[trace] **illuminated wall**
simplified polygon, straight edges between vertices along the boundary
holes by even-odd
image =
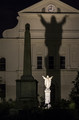
[[[55,76],[54,77],[52,82],[51,91],[52,89],[52,94],[51,96],[52,100],[57,100],[61,98],[68,99],[69,99],[69,94],[71,90],[72,86],[72,80],[74,80],[76,76],[78,68],[79,68],[79,58],[78,54],[79,48],[79,11],[72,7],[65,4],[58,0],[45,0],[47,1],[42,1],[34,5],[19,12],[18,11],[19,16],[17,17],[18,21],[18,23],[16,27],[12,29],[3,31],[3,37],[0,41],[0,58],[3,57],[6,59],[6,70],[4,71],[0,71],[1,84],[4,83],[6,84],[6,98],[7,100],[11,98],[14,100],[16,99],[16,79],[18,79],[21,77],[23,69],[23,60],[24,40],[24,36],[25,24],[28,23],[30,24],[31,42],[31,46],[32,66],[32,73],[34,77],[38,82],[38,91],[39,97],[44,97],[44,80],[42,79],[42,75],[46,76],[47,74]]]

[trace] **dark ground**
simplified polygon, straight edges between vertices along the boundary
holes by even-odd
[[[10,111],[10,114],[6,114],[2,116],[0,116],[0,120],[59,120],[57,119],[62,120],[79,120],[79,117],[77,111],[69,110],[61,110],[57,109],[59,110],[55,109],[57,110],[53,109],[51,110],[41,110],[43,111],[38,110],[34,111],[36,110],[33,111],[33,110],[28,111],[30,110],[19,110],[19,113],[18,113],[15,111]]]

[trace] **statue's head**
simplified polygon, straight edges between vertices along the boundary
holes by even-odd
[[[47,77],[48,78],[49,78],[48,74]]]
[[[51,23],[55,24],[56,23],[56,19],[55,16],[52,16],[51,21]]]

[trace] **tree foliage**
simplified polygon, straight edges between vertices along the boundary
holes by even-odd
[[[77,71],[77,75],[74,81],[72,81],[73,87],[71,91],[70,96],[71,100],[75,102],[75,103],[79,105],[79,71]]]

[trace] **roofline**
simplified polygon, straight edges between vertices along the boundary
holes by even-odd
[[[35,13],[48,14],[79,14],[79,12],[22,12],[25,13],[34,13],[35,15]]]
[[[45,1],[49,2],[47,1],[49,0],[42,0],[38,2],[28,7],[27,7],[24,9],[18,12],[18,14],[23,13],[25,10],[27,14],[28,12],[31,13],[33,13],[29,10],[31,10],[35,7],[39,6],[40,2],[41,4],[45,3]],[[58,1],[62,4],[64,5],[62,6],[66,5],[67,7],[72,9],[72,12],[77,13],[75,12],[79,12],[79,10],[73,7],[68,4],[63,2],[64,1],[56,0],[54,1],[58,3]],[[51,3],[53,0],[50,0]]]

